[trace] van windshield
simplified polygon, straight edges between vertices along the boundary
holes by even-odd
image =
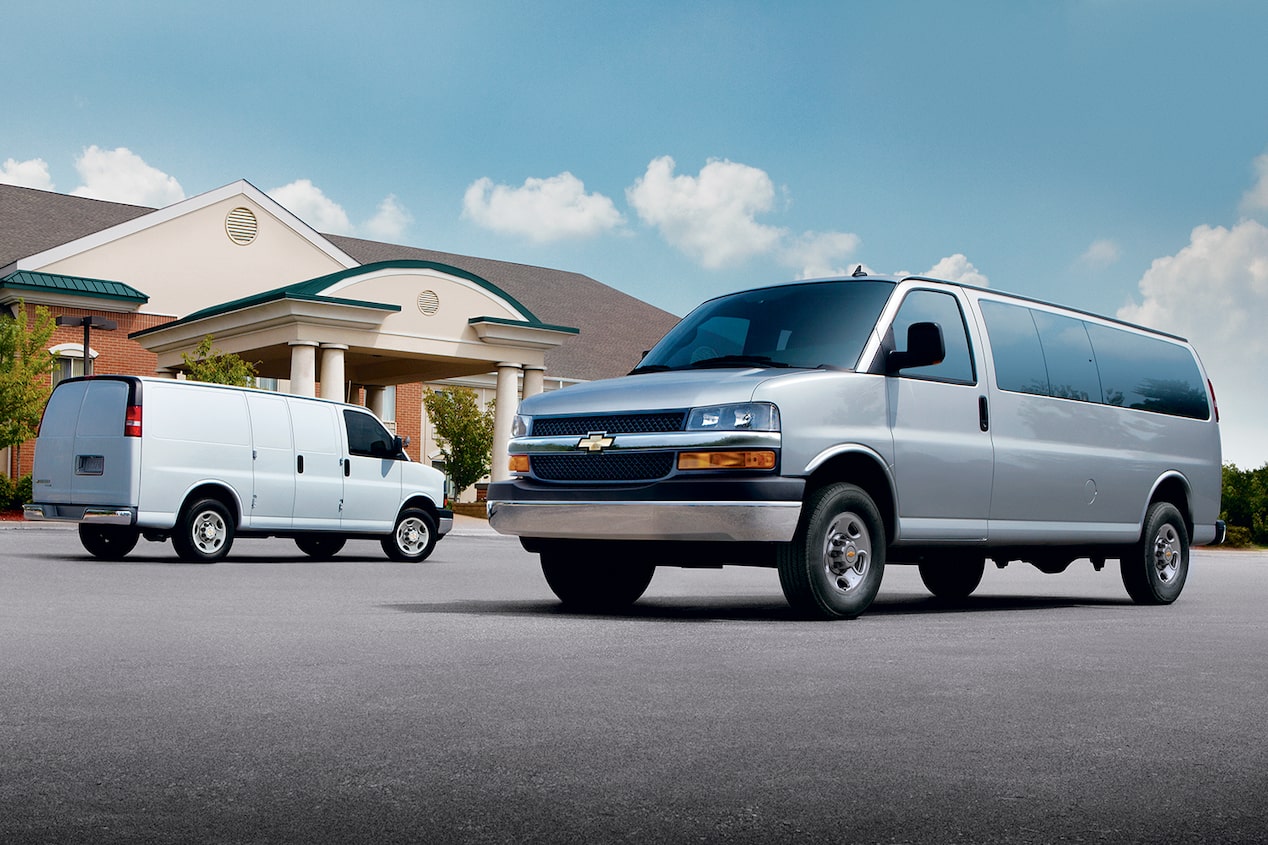
[[[787,285],[742,292],[708,301],[690,313],[651,350],[632,374],[699,368],[814,368],[853,370],[874,325],[895,286],[893,282],[868,280],[823,282]]]

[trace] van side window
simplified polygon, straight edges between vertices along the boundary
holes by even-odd
[[[916,322],[935,322],[941,327],[945,346],[945,359],[939,364],[899,371],[901,376],[963,384],[976,384],[975,368],[962,312],[955,296],[939,291],[917,290],[908,294],[900,307],[892,325],[894,349],[906,351],[908,328]]]
[[[1206,388],[1193,356],[1185,347],[1171,342],[1101,325],[1089,323],[1087,328],[1094,347],[1104,389],[1104,402],[1112,405],[1204,420],[1211,416]]]
[[[1050,395],[1061,398],[1100,403],[1102,399],[1102,391],[1095,358],[1084,321],[1069,317],[1032,309],[1033,318],[1038,330],[1047,367]]]
[[[349,452],[354,455],[382,458],[395,458],[396,456],[392,448],[394,438],[376,419],[367,414],[345,409],[343,412],[347,430]]]
[[[1030,309],[1012,304],[984,300],[979,303],[985,320],[994,362],[997,386],[1003,390],[1045,396],[1050,395],[1050,385],[1039,333]]]

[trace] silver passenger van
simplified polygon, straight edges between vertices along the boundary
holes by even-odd
[[[23,506],[26,519],[78,522],[81,544],[97,558],[120,559],[133,549],[140,537],[159,542],[170,538],[180,559],[210,563],[226,556],[236,535],[293,537],[300,550],[321,560],[335,555],[349,538],[375,538],[390,558],[403,561],[423,561],[452,525],[453,513],[444,507],[442,473],[408,459],[404,443],[364,407],[263,391],[183,381],[122,376],[98,376],[60,381],[46,405],[36,444],[32,503]]]
[[[489,486],[488,509],[492,526],[539,554],[547,583],[566,605],[596,609],[626,606],[643,594],[657,565],[704,567],[738,564],[776,567],[788,602],[811,618],[854,618],[866,609],[879,589],[885,564],[914,564],[933,595],[958,601],[977,589],[986,562],[1027,561],[1046,573],[1062,573],[1075,559],[1119,559],[1123,584],[1135,602],[1166,604],[1178,598],[1187,577],[1190,545],[1220,543],[1221,451],[1215,395],[1195,352],[1183,338],[1005,293],[921,277],[885,278],[857,277],[793,283],[730,294],[703,303],[666,335],[627,377],[581,384],[523,401],[509,448],[512,478]]]

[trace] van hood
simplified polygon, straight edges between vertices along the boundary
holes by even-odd
[[[765,382],[807,372],[803,370],[775,370],[767,368],[748,368],[744,369],[703,369],[641,374],[579,384],[530,397],[521,403],[520,413],[537,416],[675,409],[751,401],[758,387]]]

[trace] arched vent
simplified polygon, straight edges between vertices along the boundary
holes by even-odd
[[[245,246],[253,242],[258,232],[258,220],[251,209],[244,207],[239,207],[232,210],[228,215],[225,222],[226,231],[230,239],[236,244]]]
[[[418,295],[417,306],[421,313],[428,316],[434,315],[439,309],[440,304],[438,294],[431,290],[424,290]]]

